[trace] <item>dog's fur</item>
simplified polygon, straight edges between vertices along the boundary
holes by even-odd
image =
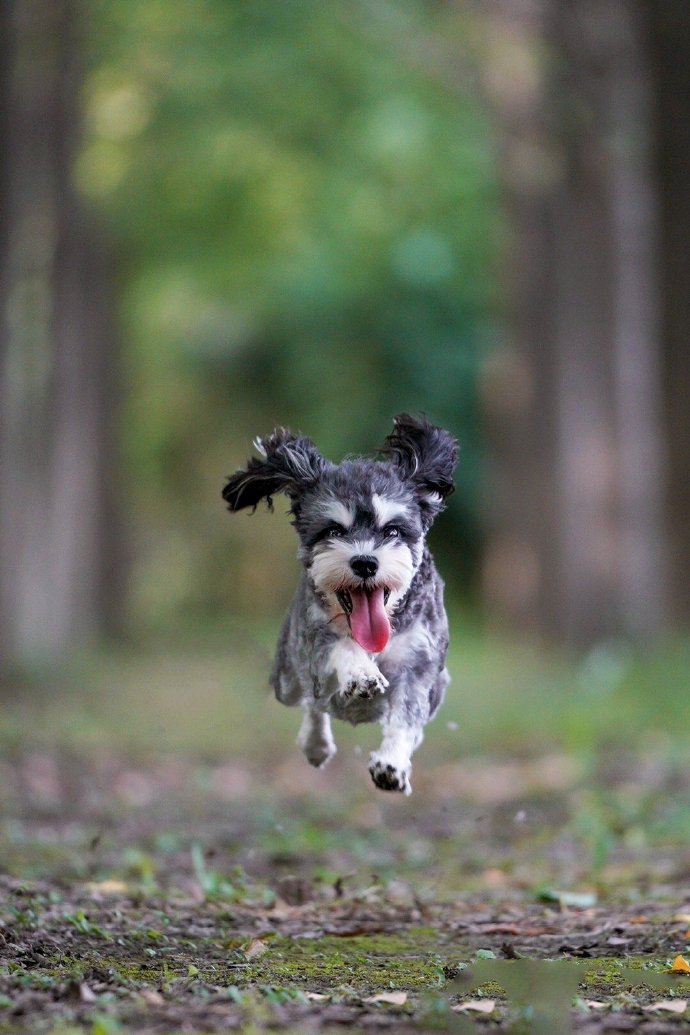
[[[262,459],[254,459],[230,477],[222,493],[231,511],[254,507],[264,498],[271,509],[274,493],[287,494],[300,543],[299,556],[304,569],[280,635],[271,683],[278,699],[286,705],[301,705],[305,711],[298,742],[311,765],[323,767],[336,752],[330,724],[331,716],[354,723],[379,721],[383,728],[383,744],[370,756],[369,771],[377,787],[410,794],[410,756],[423,739],[423,728],[440,707],[449,678],[445,665],[449,627],[443,604],[443,586],[424,538],[454,485],[452,479],[459,451],[454,437],[423,419],[400,413],[382,451],[384,459],[350,459],[336,465],[325,460],[310,439],[279,429],[254,443]]]

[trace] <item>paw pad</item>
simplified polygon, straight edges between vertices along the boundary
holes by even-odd
[[[388,682],[381,674],[377,673],[358,672],[351,675],[348,679],[341,691],[341,695],[347,699],[352,699],[357,698],[366,700],[370,700],[378,694],[383,694],[388,686]]]
[[[369,768],[370,774],[375,785],[382,790],[402,792],[407,795],[411,794],[411,786],[409,778],[409,770],[399,768],[390,763],[385,762],[379,759],[372,759]]]

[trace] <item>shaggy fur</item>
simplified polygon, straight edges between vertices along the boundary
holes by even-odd
[[[445,665],[448,642],[448,625],[443,603],[443,585],[425,541],[427,532],[453,488],[453,474],[459,453],[455,438],[422,418],[400,413],[383,447],[381,459],[355,458],[336,465],[324,459],[310,439],[279,429],[254,443],[260,455],[229,478],[222,494],[232,512],[253,507],[281,492],[289,497],[303,571],[280,635],[271,681],[278,700],[287,705],[300,705],[304,711],[298,742],[311,765],[323,767],[336,753],[330,722],[332,716],[352,723],[379,722],[384,730],[381,747],[370,755],[369,771],[377,788],[410,794],[411,755],[423,738],[423,729],[441,704],[449,678]]]

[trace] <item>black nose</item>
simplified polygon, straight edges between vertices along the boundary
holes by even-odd
[[[357,555],[350,560],[350,567],[357,576],[363,579],[371,578],[376,574],[379,565],[377,560],[374,556],[364,555]]]

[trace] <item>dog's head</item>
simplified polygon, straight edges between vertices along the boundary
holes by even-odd
[[[368,652],[377,653],[384,649],[391,634],[390,617],[407,592],[422,559],[425,535],[453,488],[453,473],[458,459],[458,445],[453,436],[423,419],[400,413],[382,451],[383,460],[353,459],[335,465],[324,459],[310,439],[279,429],[254,443],[262,459],[254,459],[230,477],[222,493],[231,511],[256,506],[264,498],[271,508],[273,494],[285,493],[291,501],[291,511],[300,541],[299,555],[329,621],[345,622],[353,638]]]

